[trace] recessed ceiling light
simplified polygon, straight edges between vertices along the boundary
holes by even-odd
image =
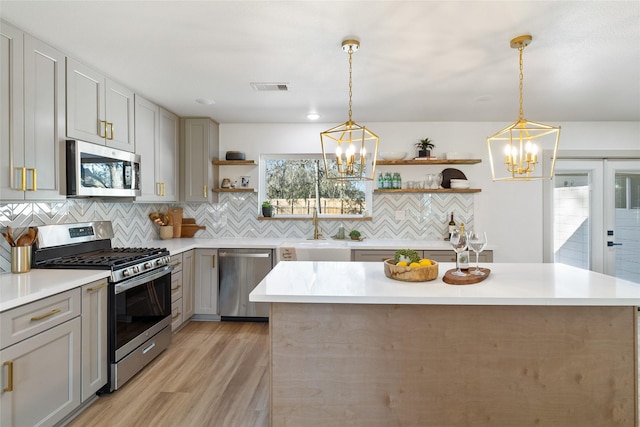
[[[308,113],[306,117],[311,120],[316,120],[321,116],[317,113]]]
[[[203,105],[211,105],[215,104],[215,101],[211,99],[203,98],[199,98],[195,100],[197,101],[196,102]]]

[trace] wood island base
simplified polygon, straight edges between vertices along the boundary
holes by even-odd
[[[490,306],[468,305],[404,305],[271,303],[270,329],[271,361],[271,426],[278,426],[516,426],[637,426],[637,308],[632,306]]]

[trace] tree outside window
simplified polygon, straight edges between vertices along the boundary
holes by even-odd
[[[321,156],[310,155],[300,156],[270,156],[263,161],[264,166],[265,186],[264,190],[265,198],[273,204],[277,215],[296,216],[311,216],[317,207],[319,214],[334,216],[346,216],[361,215],[369,209],[370,197],[367,197],[367,191],[371,192],[364,181],[348,182],[329,180],[325,179],[324,163]]]

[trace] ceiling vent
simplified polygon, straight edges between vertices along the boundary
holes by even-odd
[[[256,82],[252,82],[251,85],[256,91],[289,91],[289,83],[270,83]]]

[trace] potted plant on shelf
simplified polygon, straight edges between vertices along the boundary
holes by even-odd
[[[271,217],[272,215],[273,209],[273,205],[268,201],[264,201],[262,204],[262,213],[264,217]]]
[[[352,240],[360,240],[361,234],[358,230],[352,230],[349,234],[349,235]]]
[[[418,157],[430,157],[431,153],[430,151],[435,147],[435,144],[433,144],[431,139],[427,137],[418,141],[415,145],[418,150]]]

